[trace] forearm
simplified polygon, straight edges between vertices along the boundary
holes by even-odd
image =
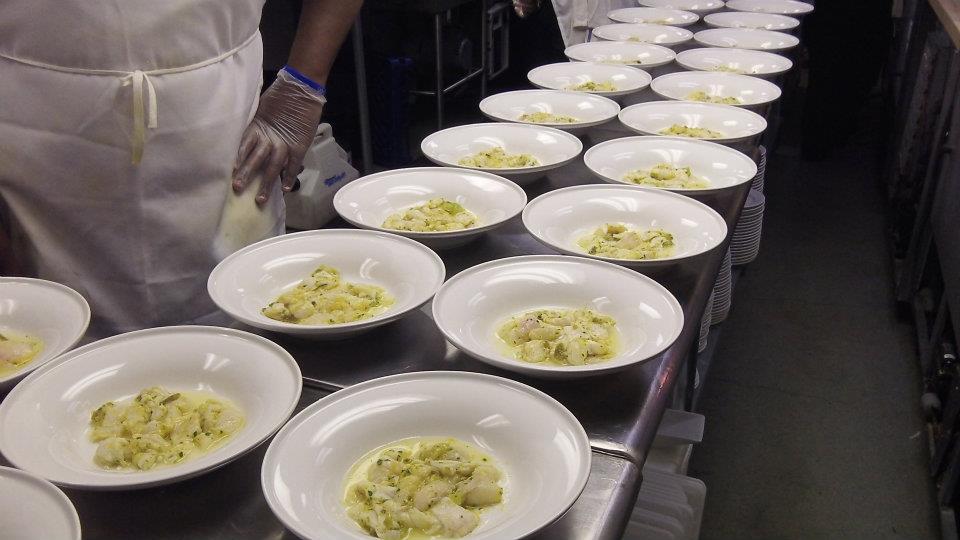
[[[329,73],[337,53],[362,5],[362,0],[304,0],[298,28],[289,58],[288,64],[311,79],[321,84],[326,84]]]

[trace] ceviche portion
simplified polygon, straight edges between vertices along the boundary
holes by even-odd
[[[611,81],[588,81],[574,85],[567,86],[568,90],[578,91],[599,92],[608,92],[617,91],[618,87]]]
[[[662,130],[658,133],[665,135],[668,135],[695,138],[721,138],[725,135],[717,131],[706,128],[689,126],[682,124],[674,124],[669,127]]]
[[[466,229],[478,225],[478,217],[458,203],[444,198],[436,198],[391,215],[383,222],[382,226],[389,229],[416,232],[439,232]]]
[[[150,470],[157,466],[174,465],[211,451],[242,429],[245,421],[242,413],[228,401],[215,395],[196,392],[172,392],[159,387],[143,389],[138,395],[126,402],[108,401],[91,413],[89,439],[98,444],[93,461],[104,469]]]
[[[321,265],[311,275],[289,291],[282,294],[261,311],[265,316],[278,321],[307,325],[339,324],[352,322],[373,317],[382,313],[395,303],[395,299],[382,287],[343,281],[337,269],[326,265]]]
[[[572,116],[566,115],[543,112],[536,112],[532,113],[525,113],[519,116],[518,120],[526,122],[538,123],[561,124],[569,124],[576,123],[580,121],[578,118]]]
[[[367,454],[352,467],[347,477],[344,501],[348,516],[369,534],[382,539],[397,540],[458,538],[468,535],[479,525],[482,510],[501,504],[504,496],[503,473],[492,458],[464,441],[448,437],[416,437],[395,442]]]
[[[487,168],[511,168],[532,167],[542,165],[537,158],[529,154],[520,153],[516,154],[508,154],[503,147],[493,147],[493,148],[463,157],[458,160],[459,165],[468,167]]]
[[[686,96],[687,100],[710,103],[714,103],[732,105],[740,105],[744,103],[740,98],[733,96],[713,96],[701,90],[692,92]]]
[[[577,241],[577,245],[588,254],[613,258],[635,260],[658,259],[672,256],[675,250],[675,244],[673,235],[666,231],[658,228],[645,230],[634,228],[621,224],[613,224],[607,223]]]
[[[664,188],[695,189],[701,189],[709,186],[709,182],[704,179],[694,176],[690,167],[678,167],[665,163],[660,163],[649,169],[629,171],[623,178],[626,182],[642,185],[647,185]]]
[[[16,331],[7,329],[0,331],[0,377],[10,374],[26,366],[43,350],[43,343],[41,339]]]
[[[613,318],[590,309],[540,309],[526,312],[512,317],[498,328],[497,335],[508,347],[515,358],[526,362],[565,366],[592,364],[609,360],[616,353],[616,322]]]

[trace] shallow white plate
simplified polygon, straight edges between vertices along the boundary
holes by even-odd
[[[677,63],[690,70],[718,72],[717,66],[737,69],[739,73],[765,78],[773,77],[789,70],[793,65],[792,61],[785,57],[777,54],[756,50],[711,47],[705,48],[690,49],[677,54]]]
[[[620,121],[629,128],[641,134],[659,136],[661,131],[675,124],[714,130],[723,134],[722,138],[703,139],[711,142],[728,144],[759,135],[767,128],[767,122],[763,117],[751,111],[742,108],[725,105],[680,101],[652,101],[638,104],[625,108],[619,116]]]
[[[0,403],[0,452],[15,466],[63,486],[95,490],[125,490],[158,486],[197,476],[221,466],[247,453],[269,437],[288,419],[300,397],[302,382],[299,366],[285,350],[265,338],[237,330],[212,327],[184,326],[150,329],[113,336],[66,353],[32,373]],[[105,402],[126,399],[151,386],[161,386],[167,389],[211,392],[231,401],[245,413],[245,426],[222,446],[208,453],[178,465],[137,472],[116,471],[101,469],[92,461],[96,445],[88,440],[90,413]]]
[[[693,36],[693,32],[679,27],[657,24],[627,23],[612,24],[600,26],[594,29],[593,34],[600,39],[614,41],[633,41],[658,44],[668,47],[689,41]]]
[[[76,345],[86,332],[91,316],[89,305],[81,295],[72,289],[58,283],[33,278],[0,277],[0,329],[10,330],[38,338],[43,341],[43,349],[33,360],[15,372],[0,376],[0,394],[8,390],[29,373]]]
[[[609,63],[613,65],[629,65],[652,68],[668,64],[673,61],[676,55],[671,49],[658,45],[625,41],[597,41],[577,44],[567,47],[564,52],[570,60],[599,63]]]
[[[620,105],[608,98],[583,92],[579,92],[539,89],[541,90],[520,90],[501,93],[489,96],[480,102],[479,108],[489,118],[500,121],[526,123],[537,125],[544,125],[567,131],[573,131],[605,123],[616,117],[620,110]],[[537,123],[518,120],[522,114],[544,112],[571,116],[579,120],[574,123]]]
[[[704,22],[709,26],[721,28],[743,28],[762,29],[774,31],[782,31],[791,30],[799,26],[800,21],[792,17],[774,14],[742,12],[736,11],[732,12],[712,13],[704,16]]]
[[[730,0],[726,3],[729,10],[739,11],[788,15],[804,15],[814,11],[814,6],[808,3],[794,0]]]
[[[737,28],[713,28],[698,32],[693,36],[696,42],[709,47],[724,47],[744,49],[773,51],[786,50],[799,45],[799,39],[795,36],[781,32],[757,29]]]
[[[334,197],[333,206],[340,216],[357,227],[398,234],[414,239],[434,248],[446,248],[464,244],[484,233],[497,227],[521,212],[528,199],[522,188],[502,177],[488,173],[458,168],[422,167],[387,171],[362,177],[343,186]],[[382,227],[384,220],[391,215],[424,203],[431,199],[441,197],[458,203],[478,216],[479,224],[468,229],[440,232],[420,232],[398,231]]]
[[[579,92],[608,97],[617,97],[640,91],[647,87],[652,80],[650,74],[636,67],[599,64],[588,62],[562,62],[542,66],[535,68],[528,73],[527,78],[535,86],[542,88],[558,90],[569,90],[570,87],[587,82],[613,82],[618,90],[605,92]]]
[[[0,530],[5,540],[35,540],[40,539],[81,540],[81,529],[78,515],[72,503],[61,490],[47,481],[26,472],[6,467],[0,467]]]
[[[655,8],[684,10],[696,13],[703,13],[718,10],[725,6],[723,0],[637,0],[640,6]]]
[[[709,181],[708,187],[703,189],[668,189],[680,193],[705,194],[736,186],[751,181],[757,172],[756,164],[745,154],[716,143],[676,137],[657,137],[640,136],[615,139],[594,146],[584,156],[585,165],[597,176],[607,182],[635,186],[622,180],[626,173],[639,169],[648,169],[660,163],[668,163],[674,166],[690,166],[693,174]]]
[[[471,168],[505,176],[521,184],[535,180],[542,173],[569,163],[579,155],[584,146],[577,137],[558,129],[530,124],[504,123],[482,123],[453,127],[429,135],[421,142],[421,150],[428,159],[442,166],[460,167],[458,160],[469,155],[496,147],[503,147],[508,154],[524,153],[532,155],[540,161],[541,166],[516,168]]]
[[[676,100],[687,100],[687,96],[693,92],[701,90],[712,96],[733,97],[739,98],[742,102],[739,106],[757,106],[773,102],[781,96],[781,90],[777,85],[762,79],[745,75],[726,73],[694,71],[672,73],[660,76],[653,80],[651,87],[655,93],[666,98]]]
[[[591,451],[586,433],[573,415],[562,405],[544,393],[514,381],[485,374],[445,371],[394,375],[357,384],[322,399],[300,412],[276,436],[265,456],[260,477],[265,497],[274,514],[293,532],[306,539],[367,539],[371,537],[346,515],[343,502],[346,475],[356,461],[372,450],[400,439],[423,436],[449,436],[464,440],[492,456],[505,474],[503,503],[482,513],[480,525],[467,538],[481,540],[522,538],[555,521],[573,504],[585,486],[590,471]]]
[[[686,196],[662,190],[612,185],[580,185],[551,191],[534,199],[523,211],[523,222],[528,231],[537,239],[552,248],[564,253],[604,260],[639,269],[668,267],[680,260],[699,255],[713,249],[723,241],[727,233],[726,223],[718,213],[707,206]],[[645,260],[627,260],[586,254],[577,244],[578,240],[592,233],[607,223],[622,223],[634,228],[644,229],[662,228],[674,236],[675,254],[668,258]]]
[[[692,25],[700,19],[700,15],[687,11],[671,9],[644,7],[633,7],[613,10],[607,13],[607,17],[613,21],[627,23],[635,23],[658,24],[682,27]]]
[[[323,339],[342,338],[397,320],[429,300],[443,281],[445,274],[444,264],[437,254],[419,242],[395,234],[365,230],[338,229],[324,229],[283,235],[253,244],[234,253],[219,263],[208,278],[208,292],[218,307],[239,321],[258,328],[309,338]],[[266,317],[260,311],[280,295],[305,279],[321,264],[332,266],[340,271],[342,280],[384,287],[395,299],[395,303],[386,311],[374,317],[349,323],[325,325],[304,325],[279,321]]]
[[[433,318],[446,338],[465,353],[488,364],[532,376],[552,378],[576,378],[620,370],[656,356],[672,344],[682,329],[683,313],[675,297],[666,289],[651,279],[630,269],[602,261],[561,255],[542,255],[505,258],[472,267],[451,278],[438,292],[433,304]],[[620,349],[615,357],[602,363],[579,366],[556,366],[528,363],[512,358],[499,342],[496,331],[509,318],[527,311],[549,307],[569,309],[590,308],[614,317],[621,335]]]

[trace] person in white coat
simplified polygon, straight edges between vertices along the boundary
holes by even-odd
[[[244,244],[283,232],[282,190],[290,190],[320,119],[327,74],[361,4],[361,0],[306,0],[288,65],[261,97],[262,48],[258,27],[264,0],[5,0],[0,3],[0,229],[7,237],[2,258],[13,272],[64,283],[86,296],[95,314],[89,335],[96,337],[152,326],[220,320],[206,292],[207,275],[220,258]]]
[[[585,42],[590,29],[613,22],[607,18],[607,13],[616,9],[637,6],[636,2],[632,0],[552,0],[552,4],[563,41],[567,47],[575,44]],[[541,7],[543,0],[513,0],[514,8],[519,17],[527,17]]]

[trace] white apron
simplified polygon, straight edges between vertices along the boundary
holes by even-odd
[[[566,46],[582,43],[586,41],[588,30],[606,24],[613,23],[607,17],[608,12],[617,9],[637,6],[636,2],[632,0],[552,0],[553,5],[558,21],[562,38]]]
[[[89,300],[94,316],[89,335],[96,337],[147,327],[218,318],[206,291],[206,278],[221,256],[241,245],[283,232],[283,204],[278,185],[265,212],[253,208],[254,185],[242,201],[231,194],[230,177],[242,133],[255,111],[261,82],[262,46],[257,28],[264,0],[3,0],[0,4],[0,225],[11,234],[14,261],[21,273],[60,282],[76,289]],[[237,226],[233,215],[246,223]]]

